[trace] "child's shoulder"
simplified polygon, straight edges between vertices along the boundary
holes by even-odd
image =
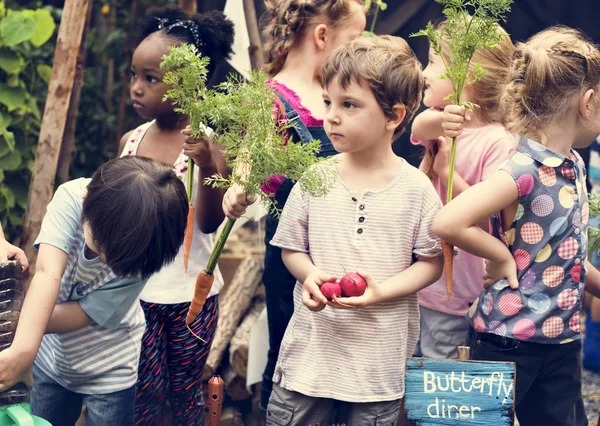
[[[145,134],[149,128],[154,122],[154,120],[144,123],[133,129],[125,133],[122,137],[119,143],[119,148],[118,155],[122,156],[125,150],[125,147],[129,145],[134,145],[138,143]]]
[[[473,129],[473,131],[464,133],[465,137],[472,137],[476,143],[488,149],[500,146],[513,148],[517,145],[518,137],[510,132],[500,123],[493,123]]]
[[[68,197],[79,200],[83,200],[88,185],[92,178],[79,178],[64,183],[60,185],[55,193],[55,197]]]

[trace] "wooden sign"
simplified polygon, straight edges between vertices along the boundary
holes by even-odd
[[[507,362],[464,361],[450,360],[439,360],[420,358],[410,358],[407,362],[405,398],[405,407],[408,420],[416,426],[454,425],[509,426],[514,424],[514,400],[515,364]]]

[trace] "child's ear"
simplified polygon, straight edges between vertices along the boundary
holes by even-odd
[[[395,130],[403,121],[406,115],[406,106],[399,104],[395,104],[392,109],[394,117],[388,119],[386,125],[386,130]]]
[[[580,100],[579,107],[579,111],[583,119],[589,119],[593,112],[594,104],[596,100],[595,97],[596,95],[594,89],[590,89],[584,93]]]
[[[318,50],[324,50],[329,36],[328,32],[328,28],[326,24],[320,24],[315,27],[313,34],[313,39],[316,46]]]

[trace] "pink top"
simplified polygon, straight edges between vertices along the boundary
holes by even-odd
[[[482,181],[498,170],[501,163],[507,159],[516,146],[516,137],[506,131],[501,124],[491,124],[477,128],[466,128],[462,135],[458,137],[457,144],[455,171],[471,186]],[[480,258],[460,250],[454,258],[453,271],[453,283],[451,300],[447,300],[444,273],[437,282],[419,292],[419,304],[427,308],[452,315],[463,316],[467,313],[469,306],[480,294],[483,290],[484,261]],[[432,182],[443,203],[446,204],[446,188],[439,178],[435,177]],[[431,142],[418,140],[411,134],[411,142],[416,145],[428,146]]]
[[[274,80],[268,80],[267,83],[297,111],[301,120],[307,127],[312,126],[323,126],[323,120],[315,118],[309,110],[302,105],[300,98],[294,91],[282,83]],[[263,185],[262,191],[268,194],[274,194],[285,178],[284,176],[272,176],[267,184]],[[277,121],[285,120],[285,109],[283,103],[278,99],[276,102],[276,108],[274,111],[274,115]]]

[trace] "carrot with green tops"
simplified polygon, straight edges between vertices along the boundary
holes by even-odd
[[[510,11],[510,6],[513,0],[435,0],[444,6],[443,13],[447,21],[437,29],[430,20],[424,29],[410,36],[425,36],[429,39],[431,49],[440,57],[446,68],[445,76],[450,82],[454,92],[443,100],[449,100],[454,104],[463,106],[467,109],[472,109],[479,106],[469,102],[461,102],[461,95],[466,84],[471,84],[484,77],[486,70],[481,64],[471,63],[474,54],[478,48],[492,49],[496,47],[506,35],[497,31],[498,22],[506,19],[506,13]],[[447,296],[450,300],[452,286],[453,246],[443,241],[442,249],[445,271]],[[454,169],[456,154],[456,137],[453,136],[447,187],[447,204],[453,199],[453,187]]]

